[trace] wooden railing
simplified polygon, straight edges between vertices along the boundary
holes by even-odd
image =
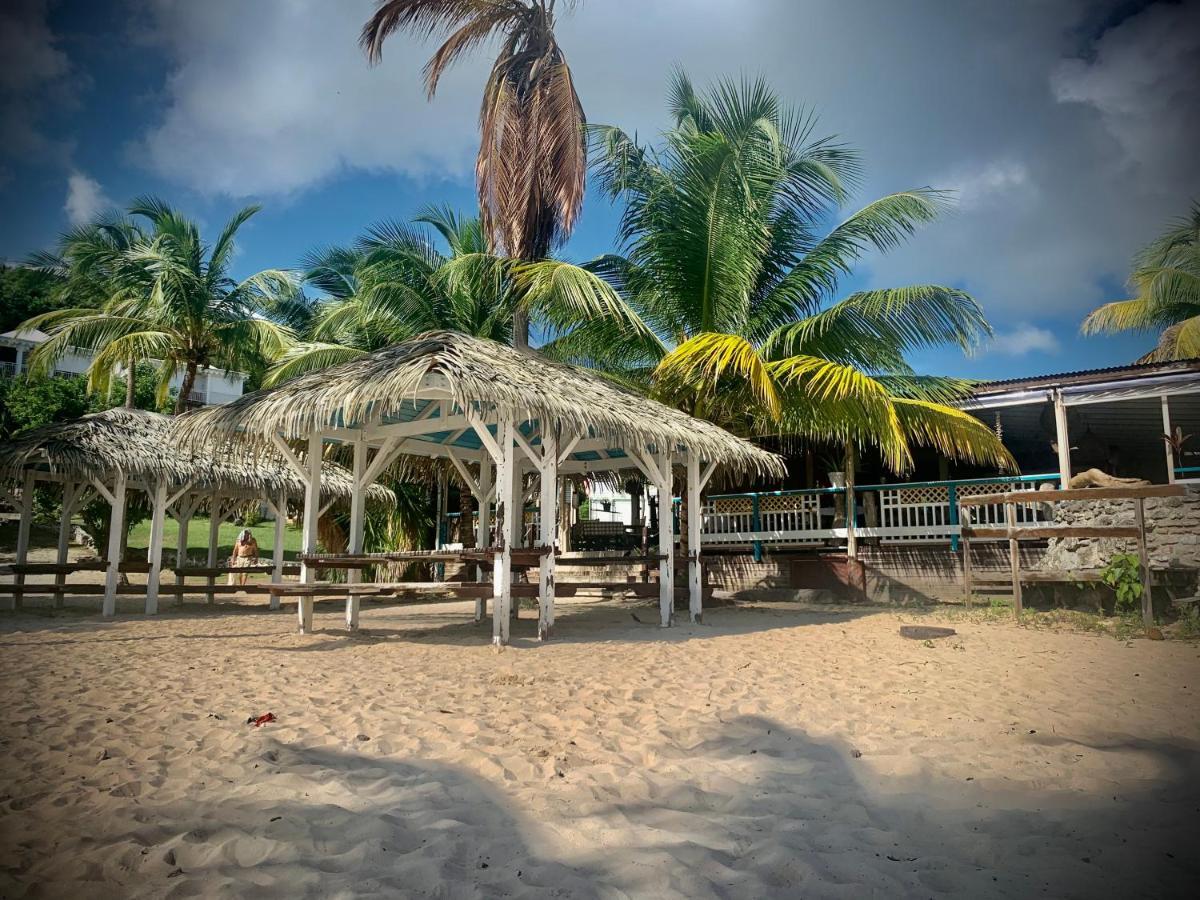
[[[958,505],[963,498],[1047,484],[1057,486],[1058,474],[1033,475],[857,486],[849,499],[844,487],[718,495],[707,498],[703,512],[702,541],[709,546],[749,546],[758,554],[763,546],[798,546],[845,543],[851,528],[859,538],[877,538],[884,543],[948,543],[957,550],[961,530],[958,519]],[[1018,522],[1031,523],[1042,521],[1046,513],[1039,504],[1031,502],[1017,508]],[[1001,503],[979,507],[977,523],[1003,523],[1005,513]]]

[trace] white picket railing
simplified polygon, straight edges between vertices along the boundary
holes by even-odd
[[[702,541],[713,546],[760,545],[805,545],[843,542],[846,538],[844,489],[823,489],[715,496],[708,499],[703,510]],[[856,488],[854,519],[855,534],[864,538],[878,538],[885,543],[956,543],[962,530],[958,519],[958,500],[965,496],[995,493],[1057,482],[1057,475],[1032,476],[888,485],[867,485]],[[1028,523],[1045,520],[1048,515],[1046,504],[1031,502],[1017,506],[1018,521]],[[998,524],[1004,520],[1002,504],[973,507],[975,524]]]

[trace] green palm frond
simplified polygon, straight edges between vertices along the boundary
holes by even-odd
[[[309,341],[295,343],[271,366],[263,380],[263,386],[268,388],[275,387],[284,382],[298,376],[308,374],[361,357],[367,352],[340,344],[323,343]]]
[[[953,407],[916,399],[895,399],[894,404],[900,425],[910,442],[932,447],[948,459],[986,466],[993,466],[1005,472],[1018,472],[1019,468],[1011,454],[992,430],[976,417]]]

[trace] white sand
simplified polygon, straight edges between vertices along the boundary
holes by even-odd
[[[469,624],[469,604],[397,608],[366,602],[359,636],[343,632],[339,605],[318,603],[315,636],[297,636],[292,608],[271,614],[257,604],[171,609],[153,621],[131,614],[109,621],[80,613],[0,615],[4,684],[0,712],[0,896],[249,896],[628,897],[1180,896],[1200,878],[1200,646],[1022,629],[1006,623],[953,622],[961,634],[930,647],[898,636],[897,625],[915,618],[890,612],[813,613],[783,607],[713,611],[708,625],[663,630],[633,621],[629,606],[562,604],[555,641],[538,646],[530,613],[514,628],[515,644],[499,655],[488,646],[489,625]],[[280,721],[259,729],[246,726],[246,716],[270,710]]]

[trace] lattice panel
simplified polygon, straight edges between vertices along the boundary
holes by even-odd
[[[747,497],[737,497],[733,498],[720,498],[712,500],[712,507],[710,511],[716,514],[721,514],[725,515],[752,512],[753,506],[751,498]]]
[[[948,502],[948,489],[942,485],[935,487],[909,488],[897,490],[895,502],[904,505],[923,505],[944,504]],[[885,497],[889,492],[884,492]]]
[[[760,512],[769,512],[803,510],[812,508],[811,498],[800,496],[768,496],[760,499]]]

